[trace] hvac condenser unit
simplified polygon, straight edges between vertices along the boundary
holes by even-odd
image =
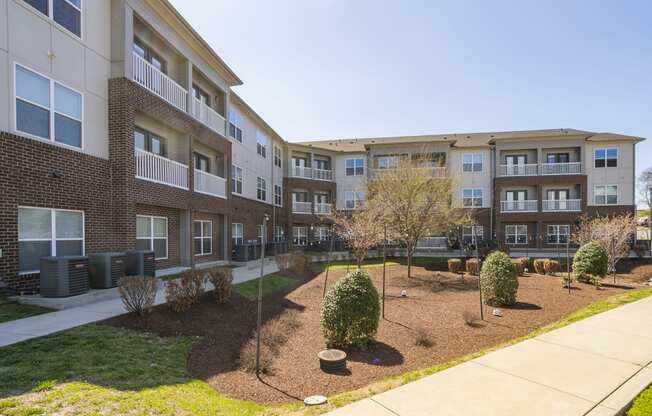
[[[125,273],[129,276],[150,276],[155,277],[155,255],[153,251],[142,251],[134,250],[125,252],[126,258],[126,268]]]
[[[58,256],[54,257],[45,257],[41,258],[40,283],[40,294],[44,297],[68,297],[82,294],[87,292],[89,288],[89,259],[85,256]]]
[[[90,283],[92,288],[104,289],[116,287],[120,278],[125,276],[126,264],[126,257],[125,253],[98,253],[89,255],[90,267]]]

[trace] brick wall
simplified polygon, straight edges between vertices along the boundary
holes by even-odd
[[[143,205],[137,205],[135,209],[136,211],[136,215],[145,215],[163,217],[167,218],[168,222],[168,258],[163,260],[156,260],[156,268],[161,269],[178,266],[181,264],[180,252],[180,240],[181,236],[180,229],[180,211],[176,209],[163,207]],[[135,244],[135,234],[133,238]]]
[[[220,215],[202,212],[193,212],[193,220],[207,220],[212,221],[212,227],[213,231],[212,236],[212,255],[205,255],[197,256],[194,252],[194,240],[193,243],[193,254],[195,263],[201,263],[222,260],[224,260],[223,251],[223,232],[224,216]],[[194,236],[194,224],[193,226],[193,238]]]

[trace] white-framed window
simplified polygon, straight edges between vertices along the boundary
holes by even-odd
[[[154,251],[156,260],[168,259],[168,217],[137,215],[137,224],[136,249],[143,250]]]
[[[278,185],[274,185],[274,204],[280,207],[282,207],[282,186]]]
[[[241,223],[232,223],[232,238],[233,246],[239,245],[243,244],[243,224]]]
[[[463,161],[463,172],[483,172],[483,153],[464,153],[462,157]]]
[[[243,194],[243,173],[241,168],[235,165],[232,165],[231,179],[232,183],[232,193],[239,194]]]
[[[267,136],[262,132],[258,130],[256,132],[257,150],[257,154],[263,157],[264,158],[266,158],[266,152],[268,140]]]
[[[209,220],[194,220],[193,226],[194,252],[195,256],[203,256],[212,254],[213,228],[213,223]]]
[[[167,141],[163,138],[139,127],[135,127],[134,132],[134,144],[135,148],[164,157],[167,157]]]
[[[506,244],[527,244],[527,225],[520,224],[518,225],[505,225],[505,234]]]
[[[394,155],[390,155],[386,156],[376,156],[377,169],[392,169],[398,167],[400,158],[400,156]]]
[[[473,226],[462,226],[462,237],[463,241],[473,242],[474,236],[474,230],[475,232],[475,239],[478,241],[483,240],[484,236],[484,227],[481,225],[477,225]]]
[[[353,159],[349,159],[345,160],[345,172],[346,176],[360,176],[364,175],[364,158],[357,158]]]
[[[356,209],[360,207],[365,198],[364,192],[356,191],[345,191],[344,193],[345,209]]]
[[[81,38],[82,28],[82,0],[23,0],[29,5],[49,18],[68,31]]]
[[[618,205],[618,185],[594,185],[594,201],[595,205]]]
[[[285,237],[285,231],[283,227],[278,225],[274,227],[274,240],[275,242],[279,242],[284,241]]]
[[[618,148],[595,148],[594,151],[594,168],[617,167],[618,165]]]
[[[16,63],[14,67],[15,93],[15,129],[30,136],[79,149],[83,148],[83,94],[64,85]]]
[[[569,241],[570,231],[570,225],[547,225],[547,244],[565,244]]]
[[[48,256],[84,255],[84,211],[29,207],[18,207],[18,216],[19,270],[21,274],[38,272],[40,268],[40,258]]]
[[[331,236],[331,231],[330,227],[326,226],[316,226],[314,229],[314,236],[315,240],[320,241],[325,241],[330,240]]]
[[[483,192],[481,188],[463,188],[462,191],[462,199],[463,207],[472,208],[479,207],[483,207]]]
[[[266,182],[265,178],[257,177],[257,199],[259,200],[266,201]]]
[[[293,226],[292,231],[293,245],[299,246],[303,246],[307,245],[308,239],[308,228],[305,226]]]
[[[242,130],[243,124],[243,119],[239,112],[232,108],[231,108],[229,112],[229,136],[241,143],[243,142],[243,134]]]
[[[279,146],[274,146],[274,165],[278,167],[278,168],[282,168],[282,155],[281,148],[277,147]]]

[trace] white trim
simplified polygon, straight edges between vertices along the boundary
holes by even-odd
[[[484,159],[484,154],[481,152],[466,152],[462,154],[461,158],[460,171],[464,174],[481,174],[485,171],[484,166],[485,166]],[[472,171],[464,171],[464,156],[471,155],[472,162],[471,163]],[[476,163],[474,160],[476,155],[480,157],[481,170],[477,171],[473,169]]]
[[[18,3],[31,12],[37,15],[42,19],[46,20],[65,33],[78,41],[83,41],[84,18],[83,13],[83,1],[94,1],[92,0],[81,0],[82,9],[73,4],[67,0],[63,0],[65,1],[80,12],[80,32],[79,36],[68,29],[59,23],[54,20],[53,9],[53,0],[48,0],[48,14],[44,14],[39,10],[24,1],[18,1]]]
[[[594,184],[593,192],[592,205],[595,206],[615,206],[619,205],[620,198],[619,197],[619,188],[618,184]],[[607,203],[607,188],[611,186],[616,188],[616,203],[612,204]],[[605,203],[601,204],[596,202],[596,187],[604,187],[605,194],[604,192]]]
[[[267,197],[267,189],[266,185],[267,183],[266,178],[260,177],[257,176],[256,187],[256,200],[266,202],[267,200],[266,195]],[[264,192],[264,198],[260,199],[258,195],[260,191]],[[261,188],[258,186],[261,184],[261,180],[262,182],[263,187]]]
[[[512,245],[527,245],[529,237],[528,236],[528,229],[527,224],[506,224],[504,229],[505,233],[505,244]],[[518,232],[519,227],[525,227],[525,243],[518,243],[518,237],[524,235]],[[508,227],[515,227],[514,233],[508,233],[507,231]],[[514,235],[514,243],[508,242],[508,236]]]
[[[356,176],[364,176],[366,171],[366,167],[365,158],[363,157],[354,157],[352,158],[346,158],[344,161],[344,175],[345,177],[350,176],[354,177]],[[353,162],[353,168],[354,172],[353,175],[348,175],[347,172],[347,167],[346,163],[350,160],[354,161]],[[356,160],[362,160],[362,167],[363,171],[362,173],[358,175],[356,172],[356,168],[355,163]]]
[[[274,187],[273,204],[278,207],[283,207],[283,186],[281,185],[274,184],[273,187]],[[276,201],[276,192],[277,186],[279,190],[280,188],[280,204],[277,204]]]
[[[193,244],[195,240],[199,240],[202,242],[201,246],[202,252],[200,253],[194,253],[194,256],[199,257],[213,255],[213,220],[193,220]],[[203,252],[203,239],[210,239],[211,243],[211,250],[208,252]],[[210,223],[210,231],[211,231],[209,236],[205,236],[203,232],[203,227],[204,223]],[[200,229],[202,234],[199,236],[194,235],[194,223],[201,223]],[[193,251],[194,249],[194,243],[193,245]]]
[[[243,244],[244,240],[244,230],[243,223],[231,223],[231,237],[232,243],[233,245],[237,245],[237,239],[241,240],[240,241],[240,244]],[[234,228],[240,228],[240,233],[236,235],[234,232]]]
[[[145,215],[136,215],[136,217],[147,218],[150,220],[150,238],[139,238],[136,232],[136,240],[149,240],[150,244],[150,250],[154,252],[154,239],[161,239],[164,237],[154,237],[154,226],[153,219],[164,219],[166,223],[166,234],[165,238],[166,244],[166,257],[155,257],[155,260],[165,260],[169,258],[169,226],[168,217],[163,216]]]
[[[241,176],[240,174],[240,176],[241,192],[238,192],[235,190],[236,186],[232,186],[231,193],[236,195],[243,196],[244,192],[244,170],[239,166],[233,163],[232,164],[231,185],[233,185],[234,180],[237,184],[237,179],[233,175],[233,168],[240,169]]]
[[[465,188],[461,188],[461,206],[464,208],[481,208],[485,207],[485,203],[484,205],[485,199],[484,188],[478,187],[472,188],[474,187],[463,187]],[[473,201],[472,200],[472,205],[468,206],[464,204],[464,191],[466,190],[470,190],[472,194],[471,199],[473,200],[478,198],[473,196],[473,191],[479,190],[481,194],[480,198],[482,203],[478,206],[473,205]],[[465,173],[469,173],[471,172],[467,172]]]
[[[614,169],[619,167],[620,163],[620,150],[618,146],[614,147],[597,147],[593,149],[593,164],[592,169]],[[605,154],[605,158],[604,159],[605,163],[604,167],[595,167],[596,157],[596,152],[600,150],[604,150]],[[616,166],[611,167],[607,166],[608,158],[608,150],[616,150]]]

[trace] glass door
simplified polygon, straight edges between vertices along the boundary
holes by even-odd
[[[527,163],[527,155],[506,155],[507,175],[511,176],[518,175],[525,175],[525,166]]]

